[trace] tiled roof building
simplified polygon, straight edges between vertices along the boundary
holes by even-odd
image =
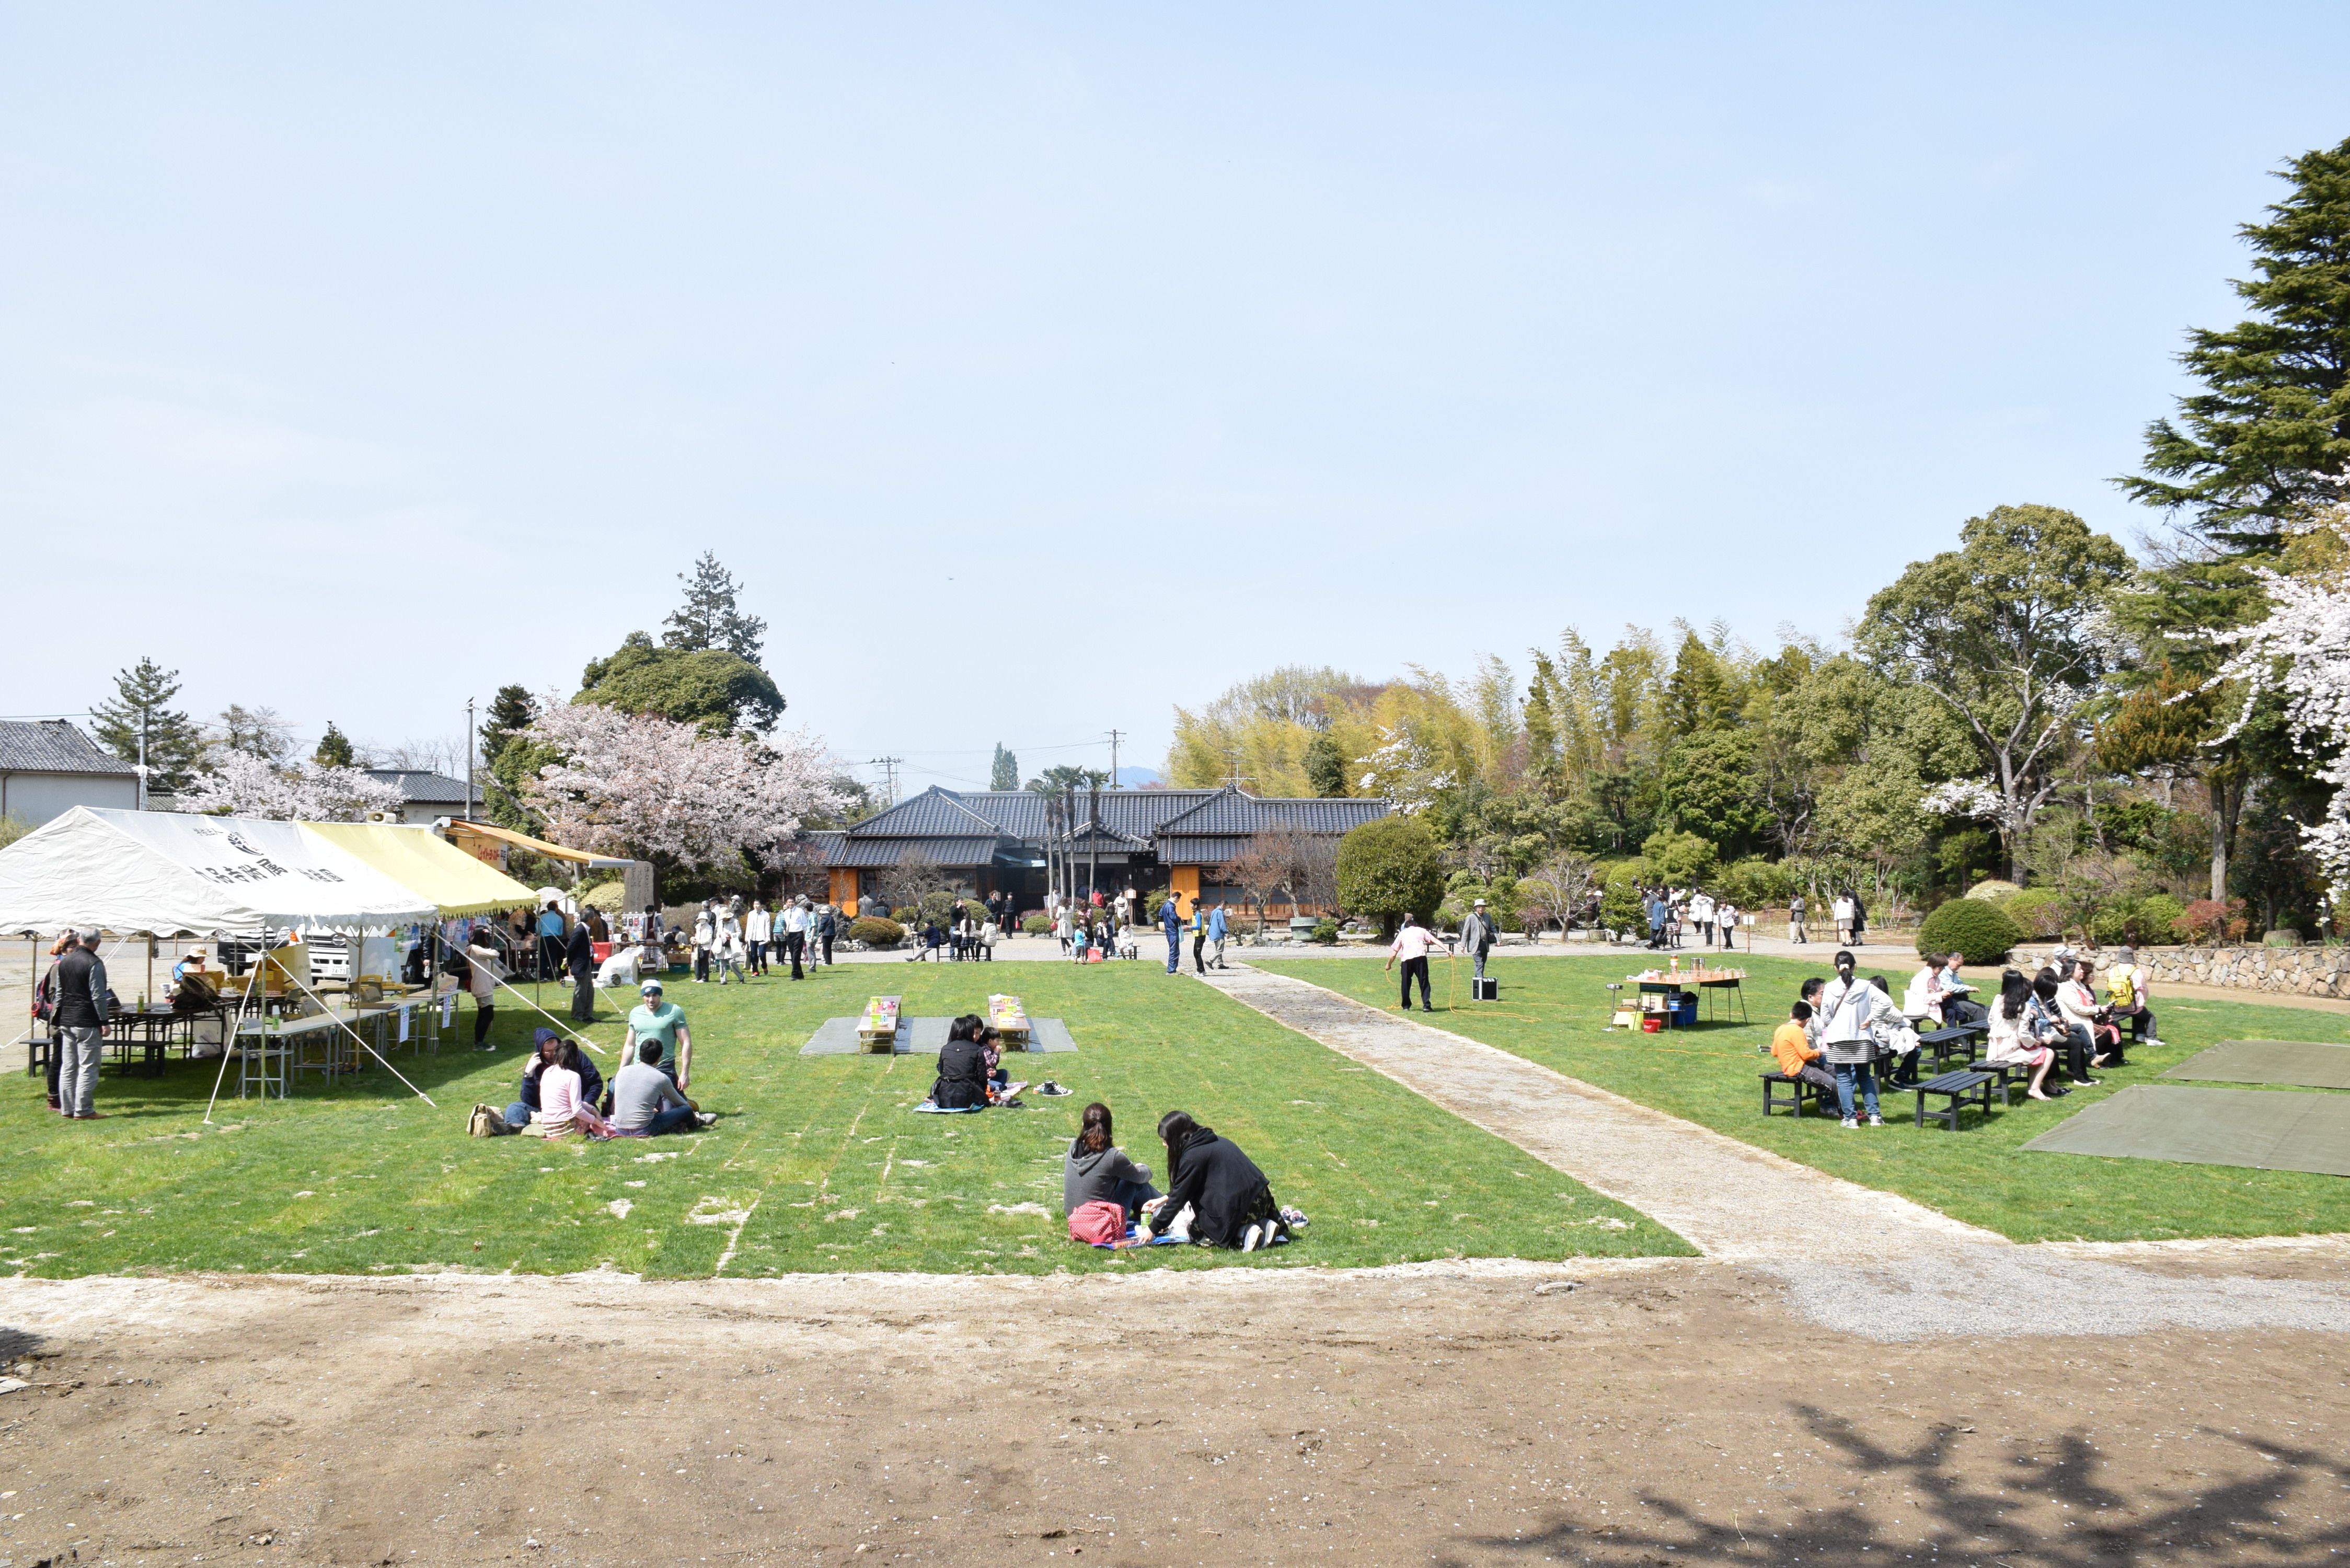
[[[833,901],[846,908],[868,892],[880,873],[911,852],[926,857],[972,893],[1010,892],[1023,909],[1042,906],[1049,858],[1066,851],[1073,859],[1080,889],[1097,866],[1104,895],[1130,884],[1140,889],[1170,884],[1186,905],[1203,896],[1212,902],[1227,894],[1201,874],[1238,856],[1253,835],[1284,826],[1303,834],[1336,836],[1391,809],[1382,800],[1267,798],[1228,786],[1215,789],[1116,790],[1076,796],[1076,822],[1065,827],[1055,823],[1049,797],[1031,792],[956,792],[935,786],[847,829],[825,836]]]

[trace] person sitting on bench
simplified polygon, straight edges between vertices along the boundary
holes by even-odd
[[[1974,988],[1960,979],[1961,953],[1953,950],[1946,955],[1937,982],[1929,983],[1929,996],[1938,1009],[1941,1023],[1946,1026],[1974,1024],[1984,1023],[1988,1010],[1982,1005],[1965,999]]]
[[[1193,1213],[1187,1232],[1193,1242],[1252,1251],[1283,1238],[1284,1222],[1265,1176],[1242,1150],[1180,1110],[1164,1115],[1158,1127],[1170,1160],[1170,1189],[1128,1246],[1148,1244],[1173,1225],[1188,1207]]]
[[[2057,1002],[2069,1026],[2086,1034],[2091,1044],[2090,1068],[2125,1065],[2120,1032],[2108,1012],[2098,1003],[2094,985],[2094,964],[2092,960],[2078,957],[2064,970],[2067,977],[2059,982]]]
[[[2007,970],[2002,976],[2001,996],[1990,1012],[1986,1063],[1994,1066],[2031,1066],[2033,1070],[2026,1094],[2032,1098],[2045,1101],[2054,1097],[2043,1090],[2045,1078],[2055,1054],[2039,1041],[2034,1032],[2038,1022],[2032,986],[2018,971]]]
[[[968,1013],[952,1021],[947,1041],[941,1050],[939,1074],[931,1093],[931,1104],[941,1110],[959,1110],[983,1107],[990,1104],[989,1074],[984,1047],[981,1038],[982,1020]]]
[[[2126,1022],[2130,1027],[2130,1044],[2160,1047],[2164,1044],[2158,1036],[2155,1014],[2147,1005],[2149,972],[2137,964],[2134,950],[2125,947],[2117,951],[2116,962],[2106,971],[2110,1014],[2116,1026]]]
[[[1904,1015],[1892,1007],[1887,979],[1882,974],[1871,976],[1870,983],[1887,1001],[1871,1020],[1871,1032],[1885,1064],[1883,1075],[1888,1087],[1913,1088],[1918,1078],[1920,1044],[1917,1033]]]
[[[1163,1196],[1152,1183],[1150,1168],[1136,1164],[1114,1141],[1111,1113],[1107,1106],[1097,1102],[1088,1105],[1082,1114],[1080,1133],[1070,1144],[1064,1161],[1064,1214],[1071,1213],[1087,1202],[1107,1201],[1119,1204],[1131,1223],[1146,1201]]]
[[[1837,1088],[1835,1075],[1823,1065],[1824,1053],[1810,1043],[1809,1031],[1814,1010],[1807,1001],[1798,1001],[1792,1005],[1789,1021],[1777,1028],[1769,1045],[1779,1064],[1779,1070],[1787,1079],[1813,1085],[1818,1092],[1823,1106],[1836,1103]]]
[[[2089,1064],[2095,1054],[2093,1039],[2087,1032],[2074,1030],[2062,1010],[2059,982],[2054,970],[2043,967],[2033,980],[2035,1030],[2041,1042],[2058,1053],[2065,1066],[2068,1085],[2093,1085],[2098,1081],[2089,1077]]]

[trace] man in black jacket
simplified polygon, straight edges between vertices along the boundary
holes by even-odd
[[[79,944],[62,956],[57,964],[53,1050],[62,1052],[59,1081],[61,1113],[71,1119],[98,1119],[94,1100],[99,1064],[103,1054],[103,1028],[109,1015],[109,987],[105,966],[96,951],[101,936],[95,928],[79,932]]]
[[[567,944],[566,958],[576,990],[570,1014],[575,1021],[588,1023],[594,1022],[597,965],[589,927],[583,920],[575,922]]]

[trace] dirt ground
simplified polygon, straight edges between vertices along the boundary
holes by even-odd
[[[1341,1276],[1234,1271],[1109,1279],[823,1277],[653,1285],[625,1277],[18,1281],[0,1285],[7,1363],[36,1386],[0,1396],[0,1562],[102,1563],[1929,1563],[2003,1564],[2320,1563],[2350,1545],[2350,1339],[2288,1329],[1882,1343],[1805,1322],[1774,1275],[1740,1263],[1681,1261],[1577,1268],[1443,1265]],[[2146,1266],[2174,1276],[2340,1282],[2344,1251],[2161,1255]]]

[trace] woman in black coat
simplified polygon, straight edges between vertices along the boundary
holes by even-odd
[[[1252,1251],[1274,1240],[1284,1230],[1279,1209],[1264,1175],[1238,1147],[1195,1122],[1187,1113],[1173,1110],[1162,1117],[1158,1128],[1167,1151],[1171,1189],[1149,1218],[1146,1233],[1139,1234],[1132,1244],[1146,1244],[1170,1226],[1188,1204],[1195,1211],[1189,1231],[1193,1241]]]
[[[931,1094],[931,1103],[940,1109],[962,1109],[983,1106],[989,1103],[988,1069],[981,1033],[983,1024],[978,1017],[967,1014],[955,1020],[941,1053],[939,1075]]]

